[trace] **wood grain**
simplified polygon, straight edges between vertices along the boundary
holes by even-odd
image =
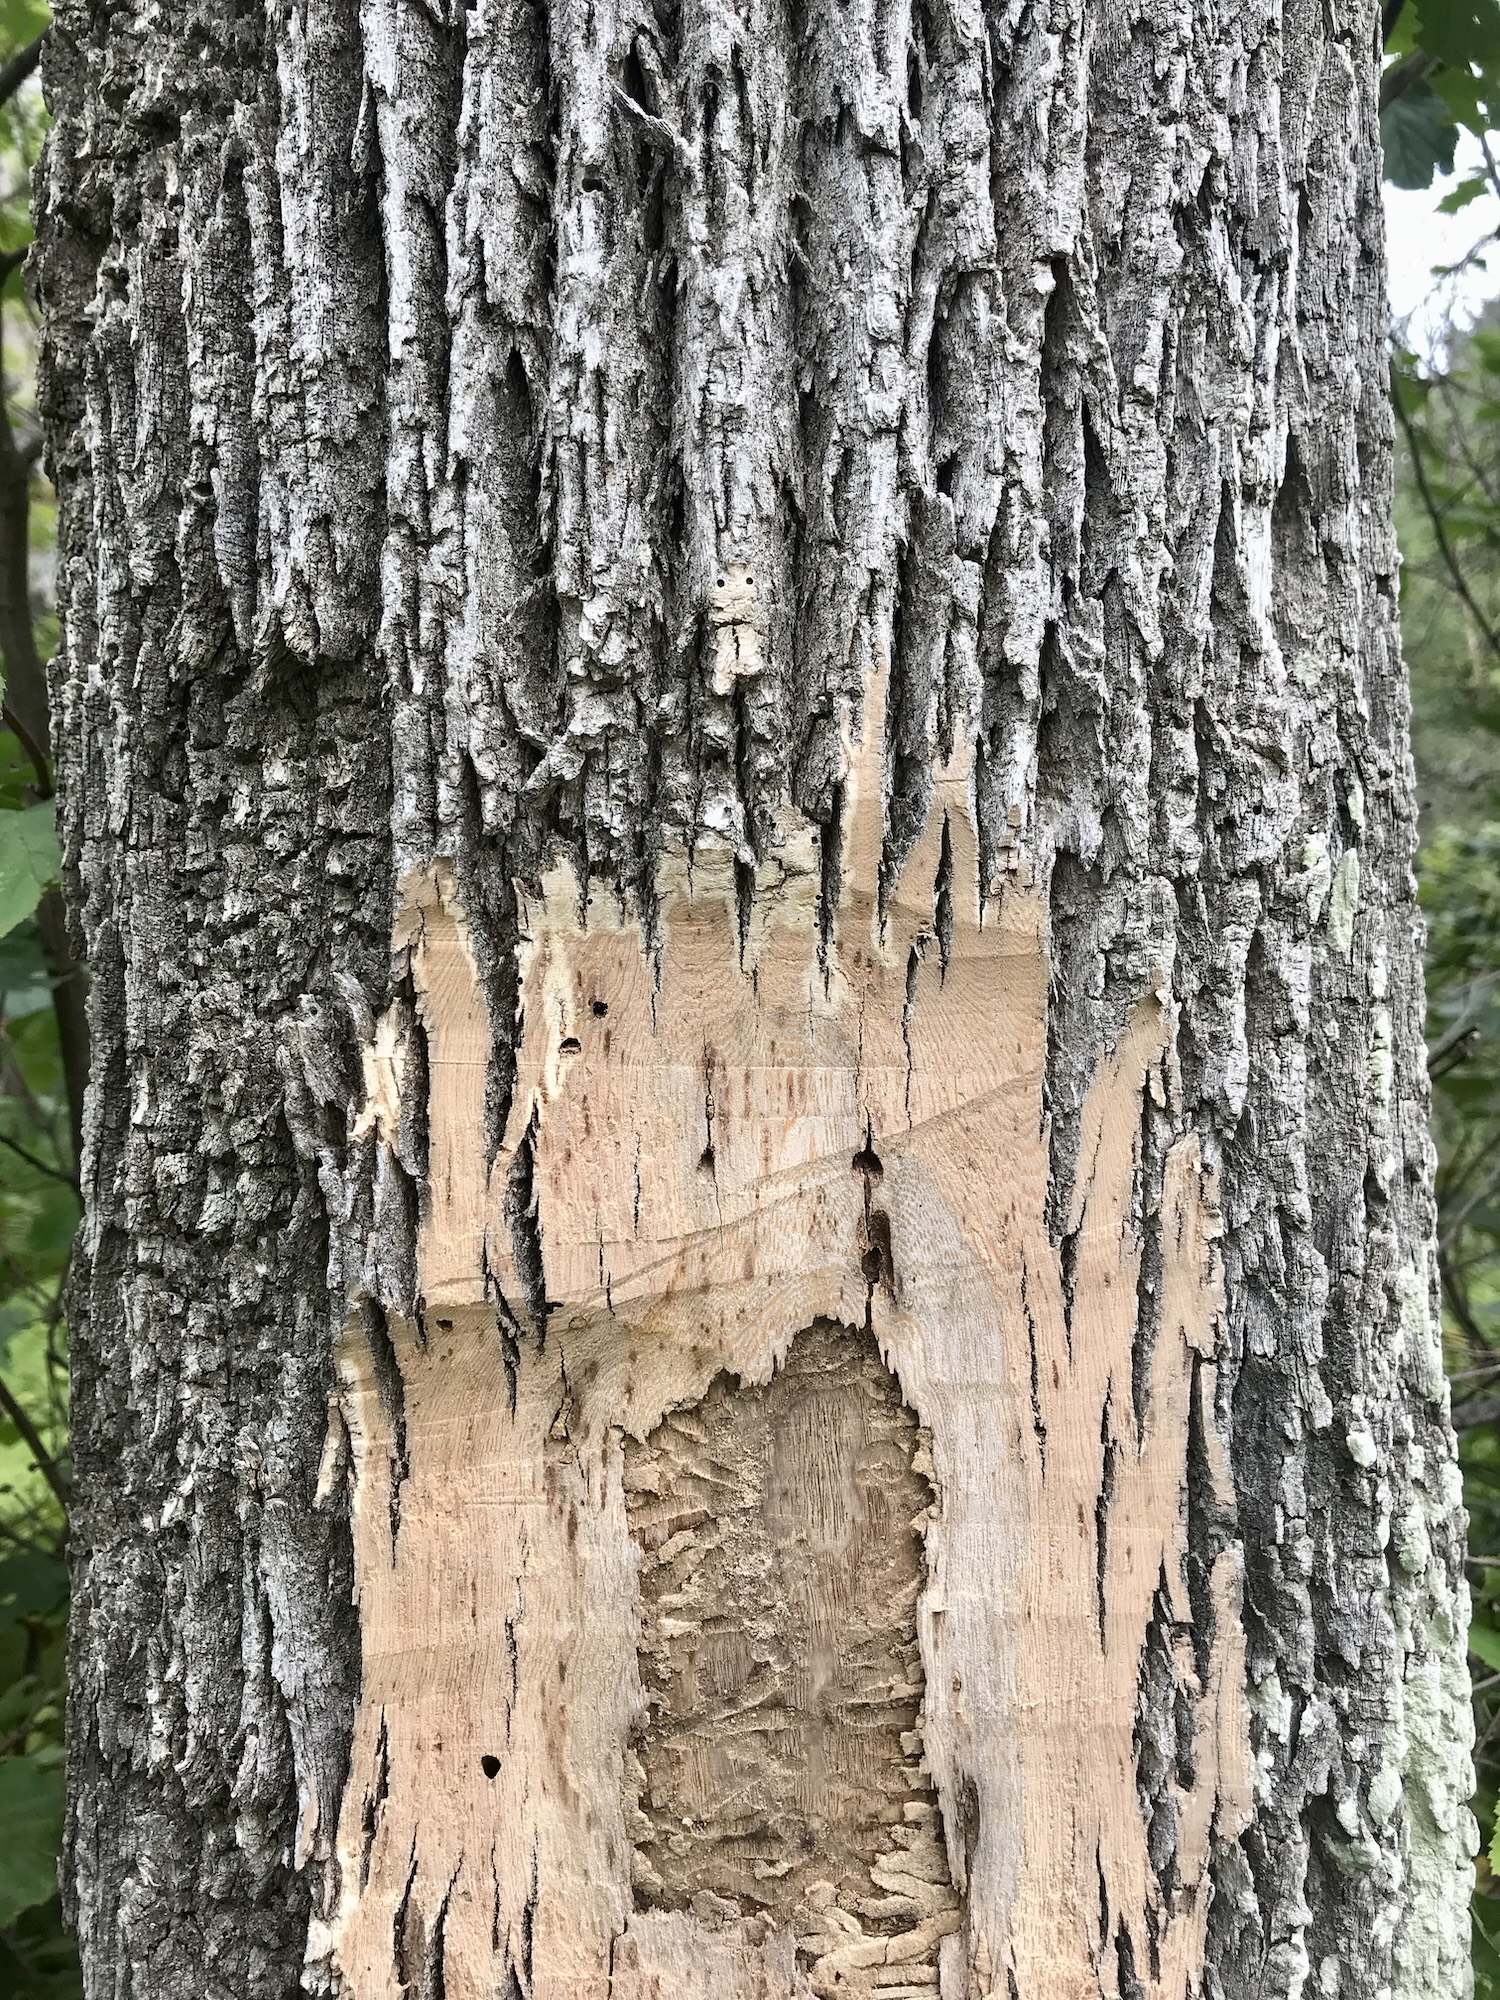
[[[766,1929],[706,1866],[701,1898],[633,1886],[626,1761],[644,1726],[642,1591],[624,1470],[665,1422],[699,1421],[716,1379],[770,1385],[804,1328],[867,1328],[926,1440],[911,1464],[931,1482],[915,1627],[926,1691],[911,1742],[931,1776],[955,1914],[939,1914],[925,1964],[944,1994],[1188,1998],[1203,1967],[1210,1843],[1237,1831],[1249,1797],[1236,1554],[1194,1586],[1187,1560],[1192,1437],[1197,1484],[1228,1498],[1212,1417],[1220,1300],[1214,1192],[1190,1132],[1171,1141],[1155,1188],[1142,1161],[1143,1105],[1176,1120],[1171,1009],[1148,991],[1095,1069],[1071,1214],[1060,1242],[1047,1232],[1048,1148],[1042,1093],[1049,973],[1042,902],[1019,874],[982,905],[965,769],[947,768],[900,880],[880,912],[882,688],[877,680],[847,766],[843,893],[827,947],[815,932],[818,859],[809,830],[791,823],[742,939],[731,856],[711,848],[663,865],[654,951],[634,914],[558,872],[527,911],[518,1085],[480,1219],[472,1177],[481,1146],[486,1036],[455,905],[440,879],[427,884],[412,959],[431,1065],[432,1196],[423,1237],[424,1321],[390,1329],[402,1386],[401,1444],[359,1337],[346,1344],[344,1406],[353,1454],[364,1683],[340,1834],[344,1898],[324,1947],[361,2000],[396,1994],[435,1962],[450,2000],[492,1993],[512,1969],[529,1995],[695,1994],[722,1959],[730,1991],[887,1993],[898,1967],[855,1936],[835,1984],[803,1912]],[[1144,1673],[1167,1662],[1185,1746],[1163,1795],[1143,1809],[1135,1731]],[[1160,1225],[1160,1268],[1142,1275],[1148,1211]],[[646,1589],[648,1674],[664,1627]],[[744,1479],[725,1490],[724,1516],[748,1504]]]

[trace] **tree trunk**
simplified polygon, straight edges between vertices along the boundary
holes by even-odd
[[[1369,0],[966,0],[776,9],[759,0],[187,0],[150,12],[62,0],[45,63],[54,123],[39,181],[45,404],[59,492],[63,639],[54,688],[70,903],[92,973],[84,1228],[72,1307],[77,1483],[68,1893],[93,1996],[440,2000],[851,1995],[1027,2000],[1436,2000],[1465,1991],[1469,1768],[1461,1514],[1436,1315],[1406,701],[1396,633],[1376,104],[1379,19]]]

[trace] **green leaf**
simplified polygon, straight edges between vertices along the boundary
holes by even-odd
[[[0,936],[4,936],[32,914],[44,890],[59,878],[61,860],[51,803],[40,803],[0,815]]]
[[[1426,189],[1436,173],[1448,174],[1452,169],[1458,129],[1450,109],[1427,81],[1421,79],[1410,86],[1381,113],[1381,134],[1385,157],[1385,178],[1400,189]]]
[[[1461,180],[1437,205],[1438,212],[1447,215],[1457,214],[1487,192],[1487,183],[1483,176],[1474,175]]]
[[[1500,61],[1500,4],[1495,0],[1420,0],[1414,11],[1415,43],[1444,64],[1454,68],[1488,68]]]
[[[1391,32],[1384,42],[1384,53],[1387,59],[1396,59],[1412,52],[1418,44],[1418,28],[1416,7],[1407,0]]]
[[[57,1893],[57,1855],[61,1843],[64,1806],[63,1774],[59,1768],[44,1768],[30,1757],[11,1757],[0,1760],[0,1928],[7,1926],[24,1910],[48,1900]]]
[[[63,1609],[67,1601],[68,1579],[66,1566],[57,1559],[34,1550],[19,1551],[0,1562],[0,1617],[20,1618],[31,1617],[46,1619],[53,1617]]]
[[[0,939],[0,1014],[12,1021],[51,1004],[52,983],[34,926],[26,923]]]
[[[1433,385],[1429,377],[1422,372],[1422,362],[1417,354],[1407,349],[1393,348],[1391,364],[1391,391],[1398,405],[1408,416],[1419,417],[1431,395]]]
[[[79,1224],[79,1203],[71,1188],[58,1183],[51,1183],[37,1198],[34,1217],[25,1242],[31,1253],[43,1259],[60,1263],[66,1256]]]
[[[1475,1895],[1473,1906],[1473,1959],[1475,1975],[1475,2000],[1500,2000],[1500,1953],[1496,1949],[1494,1938],[1488,1926],[1494,1903]]]
[[[30,1639],[26,1628],[16,1621],[6,1622],[0,1619],[0,1734],[7,1733],[12,1725],[6,1716],[6,1708],[20,1692],[22,1697],[17,1716],[24,1715],[29,1705],[28,1682],[23,1678],[30,1647]]]
[[[1469,1628],[1468,1645],[1470,1654],[1493,1671],[1500,1671],[1500,1630],[1476,1622]]]

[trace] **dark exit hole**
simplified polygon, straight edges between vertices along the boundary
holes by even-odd
[[[889,1285],[893,1282],[894,1261],[892,1253],[890,1220],[888,1215],[878,1210],[873,1210],[866,1217],[867,1246],[861,1258],[861,1268],[867,1282],[871,1285],[882,1283]]]
[[[565,1037],[560,1044],[560,1052],[566,1054],[574,1054],[581,1052],[581,1045],[578,1039],[574,1037]]]
[[[872,1177],[880,1177],[883,1173],[883,1163],[869,1141],[854,1155],[851,1163],[854,1170]]]
[[[592,1014],[597,1018],[604,1018],[608,1013],[608,1003],[602,1000],[596,999],[591,1004]]]
[[[635,43],[632,43],[624,62],[622,74],[622,83],[626,96],[640,108],[649,112],[646,81],[644,72]]]
[[[499,1758],[491,1754],[483,1754],[480,1759],[481,1769],[486,1778],[492,1780],[498,1776],[501,1767]]]

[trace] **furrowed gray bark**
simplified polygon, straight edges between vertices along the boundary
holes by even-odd
[[[62,0],[43,63],[54,122],[37,186],[44,409],[60,499],[55,734],[74,943],[90,964],[84,1227],[72,1300],[76,1513],[68,1895],[92,1996],[406,1995],[864,1992],[1282,2000],[1467,1991],[1468,1759],[1461,1509],[1437,1333],[1406,702],[1396,629],[1373,4],[867,0],[783,13],[760,0],[184,1],[151,15]]]

